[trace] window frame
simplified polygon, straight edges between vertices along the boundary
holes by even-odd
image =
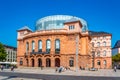
[[[100,67],[101,63],[100,60],[97,60],[97,65],[99,65]]]
[[[29,42],[26,42],[26,53],[30,52],[29,51]]]
[[[105,59],[103,62],[104,65],[107,65],[107,61]]]
[[[42,40],[39,40],[38,43],[38,52],[42,52]]]
[[[107,51],[105,49],[103,52],[103,56],[106,56]]]
[[[69,60],[69,65],[70,67],[74,67],[74,58],[72,56]]]
[[[48,39],[46,41],[46,52],[50,53],[51,47],[51,41],[52,40]],[[48,46],[49,44],[49,48]],[[48,41],[49,41],[49,42],[48,43]]]
[[[100,57],[100,51],[97,52],[97,57]]]
[[[106,42],[104,40],[103,45],[105,48],[106,46]]]
[[[55,52],[58,53],[60,52],[60,39],[57,39],[55,40]],[[59,47],[57,48],[57,46]],[[57,43],[58,40],[58,43]],[[58,44],[58,45],[57,45]]]
[[[32,52],[35,52],[35,41],[32,41]]]
[[[69,25],[69,30],[71,30],[75,29],[75,26],[73,25]]]
[[[100,47],[100,42],[97,42],[97,47]]]

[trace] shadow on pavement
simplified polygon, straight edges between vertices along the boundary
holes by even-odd
[[[8,77],[0,80],[7,80],[13,78],[17,78],[17,76],[10,76]]]

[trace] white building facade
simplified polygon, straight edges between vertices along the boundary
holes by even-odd
[[[10,46],[6,45],[4,45],[7,55],[5,63],[12,64],[17,64],[17,48],[15,47]]]
[[[113,66],[111,66],[112,62],[111,57],[112,57],[111,48],[111,41],[112,35],[110,33],[104,32],[98,32],[90,31],[91,38],[92,38],[91,42],[92,46],[93,62],[93,66],[96,68],[109,68]]]

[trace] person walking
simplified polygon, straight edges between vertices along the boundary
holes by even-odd
[[[1,71],[3,71],[4,67],[3,69],[3,65],[1,65]]]
[[[14,71],[14,66],[12,66],[11,69],[11,71]]]
[[[116,73],[117,69],[116,71],[117,67],[115,66],[114,65],[114,70]]]
[[[58,67],[56,67],[55,70],[56,73],[58,71]]]

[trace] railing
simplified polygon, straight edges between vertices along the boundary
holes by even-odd
[[[30,54],[49,54],[49,52],[30,52]]]
[[[39,52],[42,52],[42,49],[39,49]]]
[[[59,54],[60,53],[60,49],[55,49],[55,54]]]

